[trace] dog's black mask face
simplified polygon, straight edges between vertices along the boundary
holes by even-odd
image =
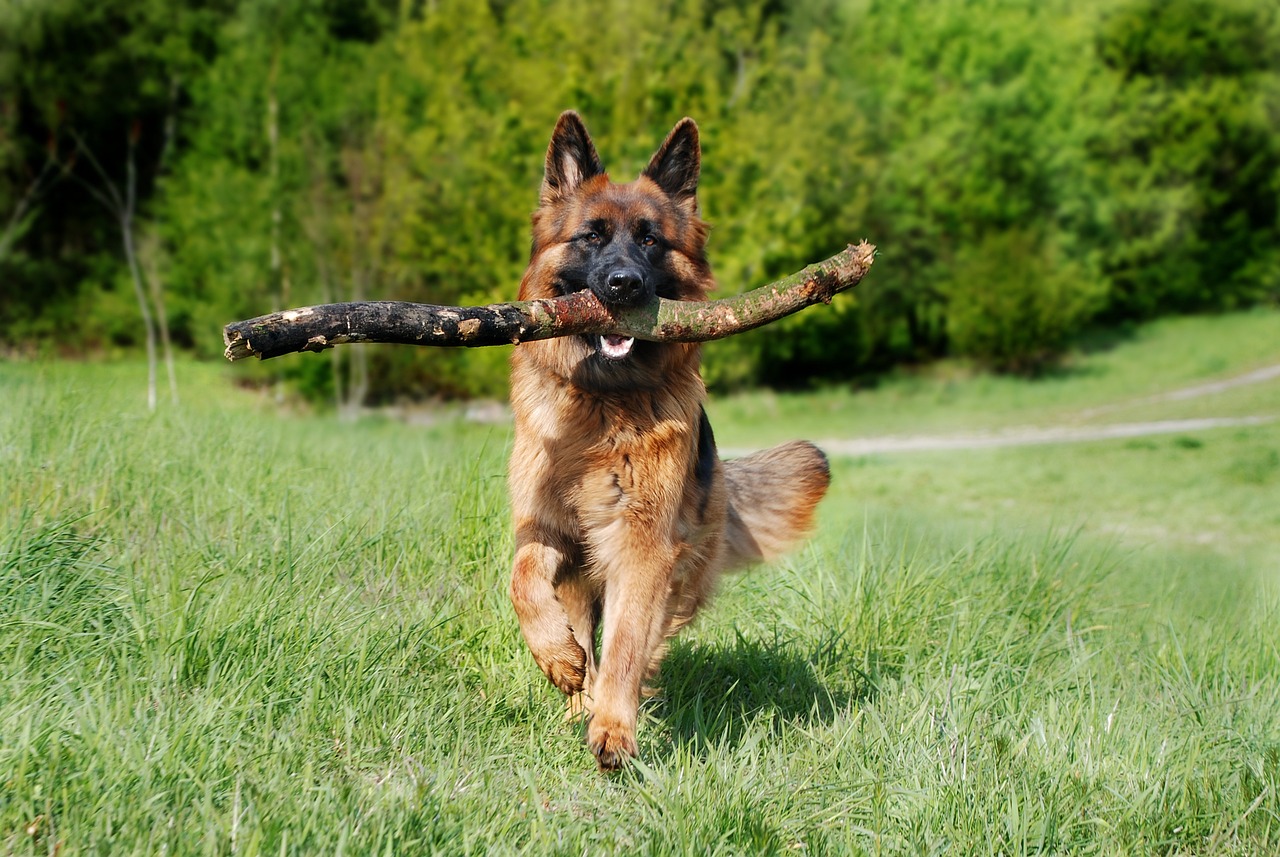
[[[668,280],[660,265],[662,253],[655,227],[641,219],[637,224],[599,220],[587,222],[580,235],[575,237],[586,271],[586,286],[609,308],[624,309],[647,303],[656,295],[656,282]]]
[[[568,242],[559,274],[560,288],[566,293],[588,288],[610,310],[622,310],[644,305],[659,297],[678,300],[680,291],[669,267],[669,243],[663,234],[657,211],[649,211],[653,204],[644,199],[632,199],[626,187],[613,186],[593,201],[591,216],[584,220]],[[583,337],[601,361],[615,363],[630,360],[638,352],[648,351],[648,345],[620,335],[592,335]]]

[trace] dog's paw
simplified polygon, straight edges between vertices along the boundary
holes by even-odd
[[[587,738],[588,747],[595,756],[601,771],[614,771],[619,769],[638,753],[634,729],[616,721],[612,721],[596,716],[591,721],[588,727]]]
[[[564,637],[547,645],[534,647],[534,660],[538,662],[538,667],[565,697],[581,693],[586,686],[586,654],[569,633]]]
[[[561,646],[555,655],[537,658],[538,665],[554,686],[566,695],[571,697],[583,691],[586,678],[586,655],[581,647],[571,639],[567,645]]]

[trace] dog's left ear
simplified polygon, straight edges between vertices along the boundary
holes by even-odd
[[[698,128],[693,119],[687,117],[679,121],[652,157],[642,174],[657,183],[661,189],[695,213],[697,209],[696,194],[700,171],[700,149]]]

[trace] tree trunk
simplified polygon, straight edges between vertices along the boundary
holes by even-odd
[[[279,106],[277,90],[277,83],[279,64],[279,48],[274,47],[272,57],[272,62],[268,78],[267,105],[267,120],[268,168],[272,199],[270,253],[269,263],[272,283],[278,291],[281,306],[289,303],[288,281],[284,273],[281,246],[281,229],[282,223],[281,192],[279,178]]]
[[[180,402],[176,376],[176,371],[164,296],[164,285],[161,275],[161,254],[160,243],[152,230],[143,235],[139,251],[139,263],[149,289],[161,346],[162,356],[165,364],[170,392],[171,404],[176,405]]]
[[[418,345],[477,347],[508,344],[586,333],[615,333],[652,341],[695,342],[718,339],[758,327],[820,301],[828,304],[835,294],[857,285],[873,262],[875,246],[863,242],[788,277],[733,298],[703,302],[687,302],[658,299],[635,309],[611,312],[588,290],[557,298],[473,307],[451,307],[399,302],[358,302],[322,305],[289,310],[227,325],[224,330],[225,356],[232,361],[252,356],[264,359],[302,351],[319,351],[348,342],[376,342]]]
[[[155,411],[157,402],[157,381],[156,330],[148,296],[144,287],[134,242],[133,221],[136,205],[136,165],[135,161],[136,139],[136,126],[130,133],[127,154],[126,198],[119,215],[125,253],[143,323],[148,369],[147,403],[149,411]]]
[[[127,136],[126,181],[123,197],[115,183],[74,128],[68,131],[75,141],[77,153],[82,153],[98,175],[102,185],[101,189],[76,177],[68,163],[63,172],[80,184],[111,213],[120,226],[123,247],[143,325],[148,368],[147,409],[154,411],[157,403],[156,386],[157,365],[156,348],[156,328],[147,288],[144,284],[134,237],[134,223],[136,212],[137,186],[136,150],[141,128],[140,121],[134,119]],[[160,160],[162,164],[172,135],[172,125],[166,121],[166,139]],[[176,98],[176,80],[171,86],[171,95]]]
[[[267,101],[266,132],[268,151],[268,173],[271,198],[269,263],[270,273],[270,286],[276,291],[280,306],[287,306],[289,301],[287,282],[282,275],[281,228],[282,221],[281,192],[279,177],[279,105],[277,87],[280,59],[280,51],[278,42],[273,41],[271,64],[267,81]],[[285,396],[285,383],[283,373],[276,373],[274,392],[277,403],[283,403]]]
[[[0,234],[0,260],[4,259],[29,225],[27,215],[31,208],[45,191],[60,179],[56,158],[52,154],[46,161],[37,175],[29,184],[17,202]]]

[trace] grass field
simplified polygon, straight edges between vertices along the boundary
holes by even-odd
[[[1275,546],[1280,543],[1280,424],[1127,441],[839,459],[815,540],[789,560],[729,579],[711,610],[676,644],[641,718],[641,762],[619,776],[602,777],[521,642],[504,590],[511,549],[503,474],[509,427],[445,423],[425,429],[377,419],[343,425],[328,417],[285,415],[233,385],[235,366],[183,365],[184,405],[145,414],[137,365],[0,364],[0,713],[0,852],[18,854],[642,853],[647,854],[1280,854],[1280,631]],[[949,373],[896,379],[863,394],[751,395],[715,403],[713,418],[725,444],[756,445],[793,434],[813,437],[1051,423],[1102,407],[1094,421],[1178,415],[1179,402],[1137,402],[1168,389],[1280,362],[1280,315],[1259,313],[1162,323],[1104,350],[1078,355],[1064,374],[1032,384]],[[1280,381],[1221,394],[1230,413],[1280,413]]]

